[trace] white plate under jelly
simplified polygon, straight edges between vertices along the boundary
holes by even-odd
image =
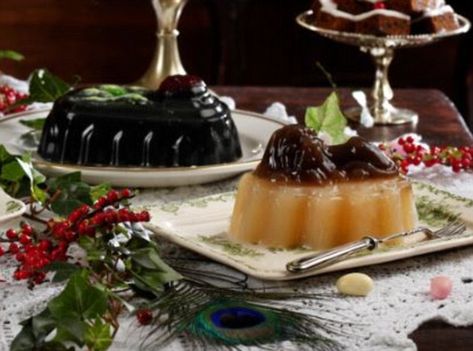
[[[0,123],[0,144],[4,144],[11,152],[20,153],[26,151],[33,151],[33,162],[38,169],[47,175],[56,176],[76,171],[82,172],[83,181],[94,184],[108,182],[115,186],[146,187],[168,187],[201,184],[225,179],[253,169],[261,159],[267,142],[274,131],[280,128],[283,124],[256,113],[238,110],[232,112],[233,119],[239,132],[243,156],[237,161],[223,164],[203,166],[163,168],[125,167],[96,167],[69,165],[47,162],[34,152],[34,148],[20,140],[20,136],[30,130],[19,123],[19,119],[33,119],[46,117],[50,110],[30,111],[17,114],[10,120]]]
[[[225,193],[171,203],[146,207],[151,213],[151,223],[147,226],[157,234],[181,246],[258,278],[269,280],[290,280],[335,271],[388,262],[425,254],[473,244],[473,200],[463,198],[422,183],[414,183],[414,192],[421,224],[435,229],[443,225],[451,218],[458,215],[467,224],[467,232],[457,237],[425,241],[425,234],[419,234],[410,238],[403,246],[382,248],[356,256],[322,269],[296,274],[287,272],[285,266],[289,262],[315,252],[302,248],[289,250],[271,249],[260,246],[237,243],[230,240],[227,234],[234,202],[235,192]]]

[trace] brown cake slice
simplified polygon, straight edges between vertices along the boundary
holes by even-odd
[[[361,15],[356,16],[357,18],[355,22],[355,31],[358,33],[375,35],[379,36],[396,35],[406,35],[410,34],[410,17],[395,11],[381,9],[379,10],[374,10]]]
[[[459,24],[455,15],[454,11],[451,6],[446,5],[434,10],[427,11],[419,18],[413,22],[413,32],[417,34],[430,33],[436,33],[448,31],[452,31],[458,28]]]
[[[386,8],[404,13],[413,15],[418,14],[426,10],[436,8],[444,4],[444,0],[388,0],[384,3],[386,3]]]
[[[318,13],[316,17],[316,25],[322,28],[345,32],[352,32],[355,30],[355,26],[354,17],[348,14],[346,15],[340,15],[339,11],[335,13],[331,11],[327,11],[323,7]]]
[[[337,4],[337,6],[338,10],[352,14],[356,15],[368,11],[372,8],[372,6],[369,1],[351,0],[333,0],[333,2]]]

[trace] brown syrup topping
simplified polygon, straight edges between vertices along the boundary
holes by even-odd
[[[321,185],[332,182],[393,177],[399,174],[396,164],[381,152],[378,148],[359,137],[353,137],[344,144],[332,146],[326,146],[321,139],[317,138],[314,132],[308,128],[296,125],[291,125],[279,129],[272,135],[261,162],[255,171],[255,175],[272,181],[285,182],[307,183]]]

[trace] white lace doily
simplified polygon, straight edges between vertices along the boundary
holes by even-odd
[[[341,314],[350,322],[340,325],[345,335],[358,335],[358,337],[336,337],[348,350],[379,351],[412,351],[416,349],[415,345],[407,336],[421,324],[433,318],[440,318],[456,326],[465,326],[473,323],[473,255],[473,247],[453,250],[382,265],[356,269],[371,276],[375,283],[375,288],[371,294],[364,298],[346,297],[333,299],[328,305],[329,309]],[[0,257],[0,351],[8,350],[9,344],[20,329],[19,322],[42,309],[49,300],[60,291],[61,287],[50,283],[43,284],[32,291],[28,290],[23,282],[16,282],[11,279],[14,264]],[[234,179],[205,186],[185,187],[173,189],[149,190],[143,191],[137,199],[137,204],[165,202],[200,196],[232,189],[238,180]],[[456,194],[473,199],[473,173],[463,173],[453,175],[451,171],[441,166],[428,169],[418,168],[412,175],[416,178],[427,180]],[[337,278],[346,272],[325,275],[290,283],[277,283],[281,288],[288,287],[314,293],[328,293],[336,295],[335,284]],[[137,329],[133,318],[124,319],[111,350],[134,350],[140,341],[140,329]],[[440,301],[433,300],[428,293],[431,277],[442,274],[448,276],[452,279],[454,287],[452,293],[446,300]],[[318,305],[312,301],[303,307],[313,313],[317,313]],[[250,284],[257,285],[274,286],[274,283],[250,280]],[[184,347],[177,340],[168,349],[180,350]],[[285,343],[280,348],[297,350],[296,346]],[[220,270],[225,270],[224,266],[212,265]]]

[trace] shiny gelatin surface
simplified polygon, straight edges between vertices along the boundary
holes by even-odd
[[[416,225],[417,217],[412,189],[410,183],[399,175],[395,164],[374,147],[360,138],[353,138],[345,144],[328,147],[309,130],[299,126],[287,126],[275,132],[267,148],[265,156],[255,172],[244,175],[239,184],[229,232],[230,237],[237,241],[275,248],[289,248],[305,246],[318,250],[327,249],[357,240],[367,235],[385,236],[398,232],[412,229]]]
[[[170,167],[217,164],[235,161],[241,157],[241,149],[237,130],[232,119],[229,108],[215,96],[210,93],[205,85],[199,78],[191,76],[173,76],[165,80],[158,91],[150,91],[134,87],[125,87],[113,85],[104,85],[72,91],[56,101],[52,110],[45,123],[38,152],[45,160],[58,163],[85,165],[158,167]]]

